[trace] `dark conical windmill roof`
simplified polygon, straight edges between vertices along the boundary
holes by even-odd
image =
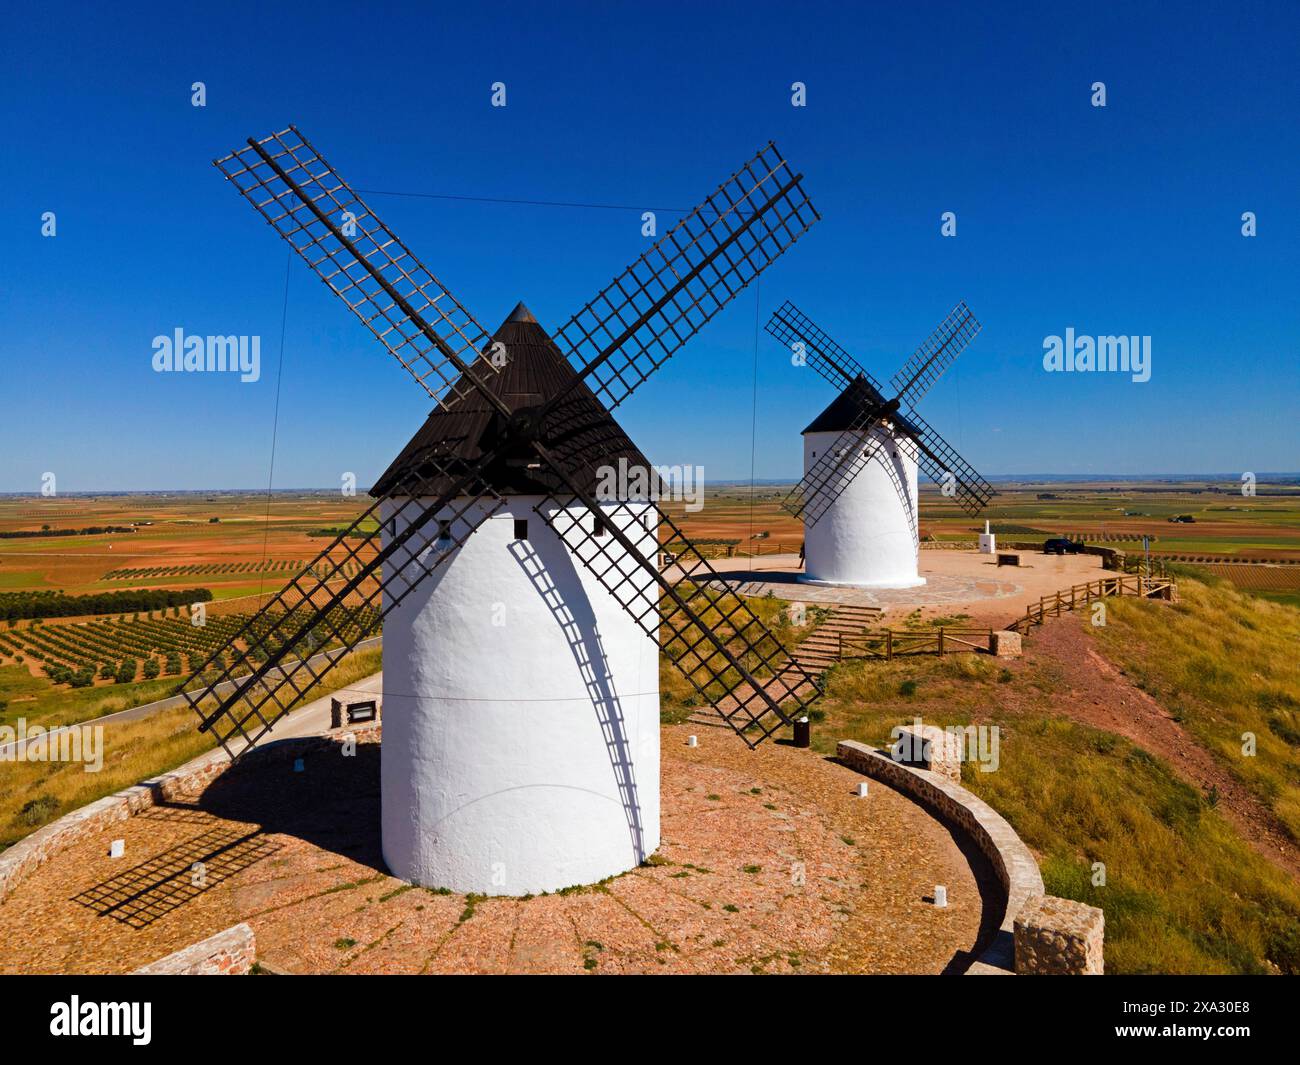
[[[584,382],[579,381],[568,393],[543,426],[541,439],[573,473],[580,488],[595,493],[599,467],[625,459],[628,465],[648,468],[650,464]],[[498,373],[479,374],[487,388],[513,412],[537,406],[563,393],[578,378],[575,370],[521,301],[492,337],[504,345],[505,364]],[[466,392],[450,411],[435,409],[371,489],[371,496],[391,494],[407,473],[422,466],[425,477],[433,471],[423,461],[431,447],[466,464],[474,464],[492,445],[501,428],[502,417],[484,397],[462,380],[455,390]],[[536,454],[526,445],[516,454],[493,463],[466,494],[476,494],[485,484],[501,494],[544,494],[561,486],[537,464]],[[452,486],[450,478],[434,478],[419,494],[443,493]]]
[[[854,425],[860,410],[859,396],[864,393],[870,402],[883,405],[887,402],[881,393],[864,377],[858,376],[852,386],[846,388],[802,431],[801,435],[823,432],[843,432]],[[902,415],[897,413],[889,417],[898,432],[911,436],[921,436],[919,428]]]

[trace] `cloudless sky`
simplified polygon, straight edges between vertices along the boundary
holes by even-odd
[[[213,157],[294,122],[356,189],[630,205],[638,210],[579,209],[374,195],[369,203],[491,331],[521,298],[553,331],[643,250],[640,207],[692,207],[770,138],[800,172],[823,219],[619,410],[619,419],[653,462],[702,464],[710,480],[749,478],[772,478],[799,475],[801,429],[833,398],[828,386],[755,327],[788,297],[884,380],[961,298],[984,323],[983,332],[920,406],[924,416],[984,474],[1289,471],[1297,470],[1300,345],[1300,4],[795,4],[727,3],[11,5],[0,41],[0,491],[38,491],[42,472],[55,472],[60,491],[266,487],[276,431],[275,486],[332,487],[350,470],[364,486],[384,468],[429,412],[429,399],[297,258],[290,266],[278,423],[274,421],[287,248],[209,163]],[[261,335],[262,380],[152,372],[152,338],[180,327],[189,333]],[[1080,334],[1151,335],[1152,379],[1043,372],[1043,338],[1072,327]],[[958,236],[940,236],[942,212],[956,212]],[[1242,212],[1257,213],[1258,237],[1241,236]],[[792,82],[807,83],[807,107],[791,107]],[[207,107],[190,106],[192,82],[206,83]],[[506,82],[507,107],[489,105],[494,81]],[[44,211],[57,213],[57,237],[40,236]],[[1106,83],[1107,107],[1090,105],[1094,81]]]

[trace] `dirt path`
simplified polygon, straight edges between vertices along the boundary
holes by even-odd
[[[1154,755],[1165,759],[1185,781],[1205,791],[1216,788],[1219,808],[1247,843],[1269,860],[1300,880],[1300,848],[1287,834],[1279,819],[1147,693],[1135,687],[1118,667],[1098,651],[1075,618],[1060,617],[1032,630],[1027,642],[1029,654],[1048,656],[1063,672],[1063,686],[1053,698],[1053,709],[1073,720],[1123,736]]]

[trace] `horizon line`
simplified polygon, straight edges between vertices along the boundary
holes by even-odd
[[[54,496],[42,496],[40,492],[0,491],[0,498],[31,499],[35,501],[113,495],[232,493],[259,495],[301,493],[338,493],[337,486],[223,487],[208,486],[196,488],[104,488],[89,490],[63,491]],[[1085,481],[1104,481],[1127,482],[1150,480],[1202,483],[1224,481],[1239,482],[1243,476],[1240,472],[1203,473],[1152,472],[1148,473],[1038,473],[985,475],[987,480],[1008,483],[1023,483]],[[704,485],[727,486],[765,486],[797,484],[800,477],[762,477],[703,479]],[[1254,474],[1257,483],[1286,483],[1300,480],[1300,471],[1265,471]],[[363,489],[358,485],[355,495],[369,494],[369,486]],[[921,489],[935,486],[922,483]]]

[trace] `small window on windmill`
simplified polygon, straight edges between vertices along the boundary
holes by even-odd
[[[397,533],[397,529],[396,518],[394,517],[389,519],[388,526],[388,533],[390,538],[396,537]]]
[[[437,547],[444,550],[451,547],[453,542],[451,534],[451,520],[440,520],[438,523],[438,534],[436,542]]]
[[[514,519],[514,540],[528,540],[528,523],[527,519]]]
[[[597,515],[593,517],[592,534],[596,537],[604,537],[607,532],[605,521],[601,516]]]

